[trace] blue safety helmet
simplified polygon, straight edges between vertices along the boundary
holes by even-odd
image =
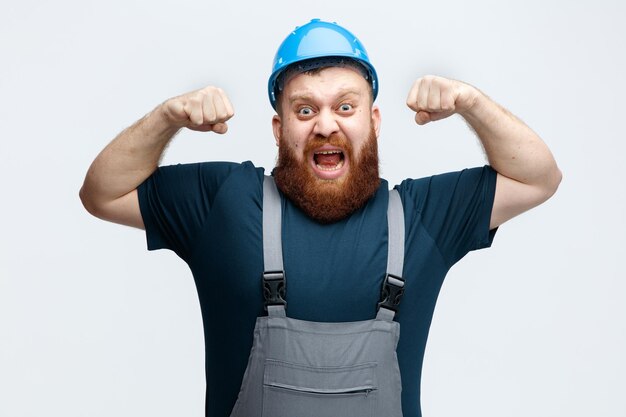
[[[302,72],[326,66],[340,66],[355,62],[364,68],[363,74],[372,87],[373,97],[375,101],[378,91],[378,81],[376,72],[369,60],[366,50],[359,40],[349,31],[335,23],[327,22],[316,19],[292,31],[279,47],[274,59],[272,72],[268,84],[268,93],[272,107],[276,110],[276,97],[281,88],[280,75],[284,73],[287,68],[298,62],[297,71]]]

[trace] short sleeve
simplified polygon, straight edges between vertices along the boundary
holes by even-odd
[[[434,241],[446,262],[450,267],[470,251],[491,246],[496,230],[489,229],[494,198],[497,174],[489,165],[415,180],[409,179],[402,182],[398,188],[405,204],[409,209],[410,221],[417,222],[417,227],[422,227]]]
[[[160,167],[145,181],[138,188],[138,195],[141,213],[145,226],[148,250],[170,249],[177,253],[181,258],[186,259],[197,233],[201,230],[206,219],[209,214],[215,197],[221,185],[233,169],[241,164],[225,162],[210,162],[207,163],[183,164]]]

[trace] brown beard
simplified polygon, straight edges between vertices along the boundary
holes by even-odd
[[[316,136],[307,143],[304,152],[305,158],[303,162],[298,161],[293,151],[286,144],[280,144],[277,166],[273,169],[273,175],[278,188],[298,207],[310,217],[319,222],[325,224],[335,222],[345,218],[363,206],[372,196],[380,185],[377,141],[375,132],[372,128],[368,138],[364,144],[357,161],[354,156],[354,152],[351,142],[342,135],[337,133],[328,137]],[[324,145],[328,144],[343,149],[344,157],[349,159],[349,170],[345,178],[334,180],[324,180],[315,176],[309,164],[308,157],[313,151]]]

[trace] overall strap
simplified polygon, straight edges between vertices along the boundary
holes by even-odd
[[[263,243],[264,265],[263,282],[264,304],[269,316],[286,317],[286,305],[285,296],[286,281],[284,272],[282,250],[282,209],[280,195],[272,177],[265,175],[263,187]],[[397,311],[403,291],[404,282],[402,278],[404,259],[404,245],[405,231],[403,207],[399,194],[396,190],[390,190],[389,195],[389,202],[387,215],[388,221],[388,245],[387,270],[383,284],[381,300],[378,304],[377,319],[392,321]]]
[[[396,189],[389,191],[389,201],[387,217],[388,217],[388,250],[387,273],[398,277],[402,277],[404,261],[405,229],[403,208],[400,196]]]
[[[404,250],[405,228],[403,208],[400,196],[396,189],[389,191],[389,202],[387,215],[388,223],[388,246],[387,269],[381,293],[381,300],[378,304],[378,308],[377,319],[392,321],[398,309],[404,289],[404,280],[402,277],[404,261]]]
[[[285,297],[285,285],[286,285],[283,265],[281,228],[282,222],[282,214],[281,199],[273,178],[269,176],[265,176],[263,186],[263,252],[264,258],[263,291],[265,302],[264,304],[269,316],[284,317],[286,304]]]

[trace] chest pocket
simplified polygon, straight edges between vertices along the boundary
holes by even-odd
[[[264,387],[263,416],[293,416],[293,410],[297,410],[297,416],[326,417],[351,415],[370,416],[376,408],[377,392],[378,386],[376,380],[376,363],[367,363],[358,365],[327,367],[312,367],[282,362],[274,360],[267,360],[265,364]]]

